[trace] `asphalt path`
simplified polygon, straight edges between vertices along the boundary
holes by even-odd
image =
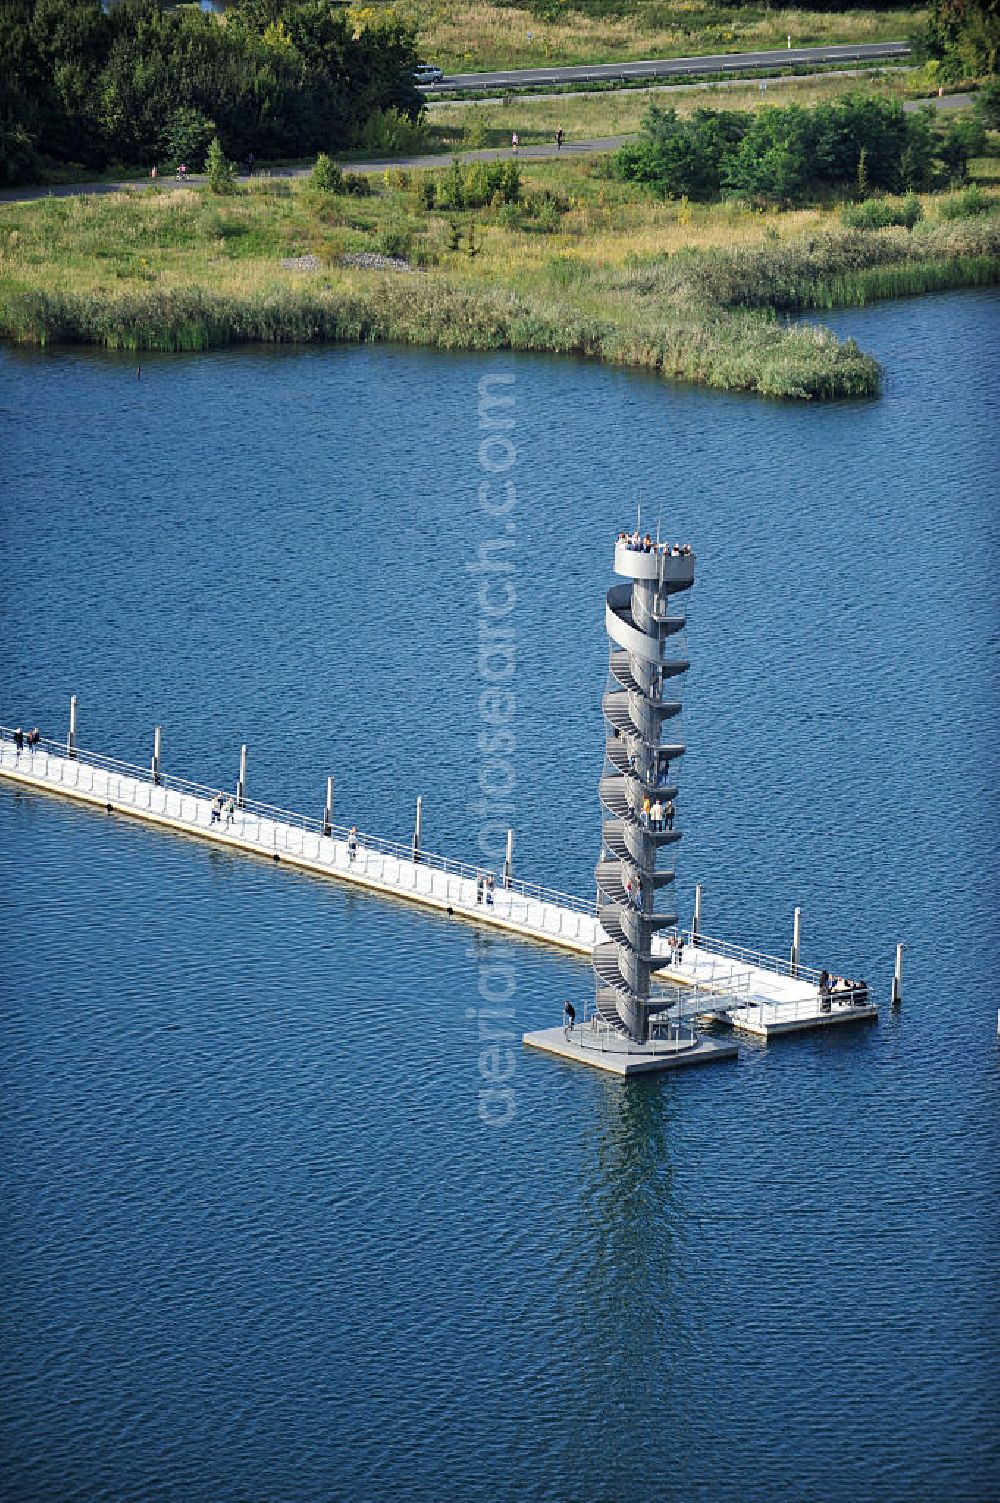
[[[166,189],[197,186],[205,182],[202,176],[191,174],[184,184],[169,176],[157,178],[155,183],[148,179],[6,189],[0,192],[0,202],[25,202],[50,197],[113,193],[127,189],[142,191],[154,186]],[[635,139],[634,134],[567,142],[559,149],[554,142],[520,146],[516,160],[528,160],[591,155],[611,152],[629,140]],[[438,154],[420,156],[384,158],[343,163],[347,170],[362,173],[379,173],[389,169],[415,170],[440,168],[452,160],[452,154]],[[973,98],[966,93],[904,103],[903,109],[911,113],[929,103],[942,110],[958,108],[971,104]],[[509,146],[454,153],[461,162],[512,160],[514,155]],[[312,163],[296,168],[275,169],[266,176],[291,179],[307,176],[312,170]],[[251,179],[244,175],[237,177],[237,182],[245,186]]]
[[[659,84],[648,83],[640,89],[620,88],[603,90],[596,96],[594,90],[561,90],[556,96],[533,93],[518,94],[507,91],[496,95],[480,95],[473,101],[442,96],[425,98],[428,112],[465,109],[472,104],[531,104],[545,98],[563,100],[605,98],[626,94],[638,95],[642,97],[719,89],[749,87],[755,82],[754,78],[735,76],[709,81]],[[801,73],[777,74],[758,81],[762,91],[790,83],[805,84],[815,77],[835,77],[839,79],[872,78],[877,74],[903,77],[916,69],[910,67],[891,63],[884,67],[838,68],[835,75],[805,75]]]
[[[873,61],[910,56],[911,45],[904,40],[884,43],[838,45],[705,55],[684,58],[658,59],[609,64],[447,75],[438,83],[423,90],[429,97],[450,91],[515,88],[574,83],[616,81],[741,70],[765,69],[798,64],[811,65],[859,61]]]

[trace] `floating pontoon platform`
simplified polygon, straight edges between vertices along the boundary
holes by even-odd
[[[526,1046],[625,1077],[677,1069],[737,1058],[738,1050],[734,1043],[705,1037],[639,1044],[621,1036],[612,1036],[588,1022],[568,1033],[560,1026],[524,1034],[523,1042]]]
[[[353,852],[348,828],[244,799],[229,814],[216,814],[217,793],[210,788],[49,740],[18,749],[12,729],[0,727],[0,777],[22,787],[53,795],[222,847],[408,902],[521,939],[530,939],[586,957],[604,937],[594,901],[512,878],[497,885],[488,902],[481,869],[361,832]],[[765,1039],[781,1034],[876,1018],[876,1005],[841,1005],[834,996],[828,1011],[819,989],[819,972],[690,931],[679,961],[661,934],[655,938],[654,955],[663,960],[656,979],[668,987],[663,1003],[677,1021],[706,1017]],[[640,1061],[639,1070],[662,1069],[719,1058],[717,1040],[702,1040],[714,1046],[700,1056],[658,1055],[655,1063]],[[637,1071],[618,1068],[620,1049],[585,1050],[588,1064],[596,1053],[608,1056],[601,1066],[626,1075]],[[561,1027],[525,1037],[534,1048],[554,1033],[565,1044]],[[552,1047],[549,1051],[578,1059],[572,1050]]]

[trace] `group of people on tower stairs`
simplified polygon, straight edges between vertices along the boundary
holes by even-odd
[[[672,830],[675,814],[675,806],[673,800],[668,800],[665,806],[658,797],[651,803],[648,795],[644,797],[642,808],[642,816],[644,825],[654,831]]]

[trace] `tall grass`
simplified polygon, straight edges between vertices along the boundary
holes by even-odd
[[[649,0],[631,6],[625,14],[591,15],[567,6],[560,14],[554,5],[546,17],[529,8],[494,3],[444,4],[439,0],[397,0],[396,8],[417,23],[423,54],[451,72],[637,59],[747,49],[784,47],[789,32],[796,46],[837,42],[892,40],[913,34],[926,18],[926,9],[915,7],[905,9],[814,11],[807,8],[771,9],[764,4],[737,8],[726,5]]]
[[[817,209],[761,216],[734,205],[697,206],[650,204],[623,185],[605,183],[566,163],[522,168],[531,194],[559,190],[569,206],[546,236],[508,215],[509,204],[453,213],[422,211],[420,182],[382,186],[372,198],[356,200],[298,187],[276,196],[255,191],[218,200],[193,191],[46,201],[0,207],[0,336],[27,343],[82,342],[129,350],[198,350],[229,342],[395,341],[446,348],[550,351],[654,369],[669,377],[783,398],[864,397],[879,389],[879,368],[871,357],[819,327],[797,327],[780,314],[1000,280],[1000,212],[943,222],[932,209],[914,229],[851,230],[834,226],[832,213]],[[341,264],[344,252],[384,247],[404,235],[423,271],[405,277]],[[311,269],[295,269],[306,251]]]

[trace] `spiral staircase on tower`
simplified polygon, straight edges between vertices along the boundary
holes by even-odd
[[[615,547],[614,571],[629,582],[609,588],[606,601],[606,628],[610,641],[608,687],[602,703],[606,724],[605,765],[599,788],[602,808],[602,853],[596,868],[599,920],[606,937],[593,948],[596,1014],[614,1031],[638,1043],[648,1042],[650,1012],[663,1004],[650,1001],[653,938],[660,930],[675,928],[678,915],[657,906],[658,895],[675,880],[670,849],[682,838],[671,819],[654,820],[649,811],[659,803],[665,811],[677,798],[676,770],[685,750],[678,723],[682,703],[676,696],[677,682],[689,665],[676,640],[685,627],[685,617],[672,598],[693,586],[695,557],[655,544],[647,548],[621,537]]]

